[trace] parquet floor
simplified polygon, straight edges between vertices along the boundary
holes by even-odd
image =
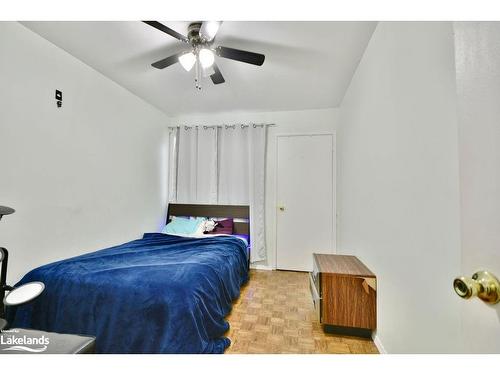
[[[373,342],[369,339],[357,338],[324,333],[320,324],[314,312],[309,290],[307,274],[299,272],[251,270],[250,281],[242,289],[240,298],[236,301],[228,318],[231,327],[227,334],[232,343],[225,353],[245,354],[250,353],[272,354],[283,353],[337,353],[341,354],[356,353],[368,354],[378,352]]]

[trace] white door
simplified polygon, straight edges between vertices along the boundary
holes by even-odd
[[[324,135],[294,135],[277,137],[277,189],[276,193],[277,209],[277,240],[276,269],[307,271],[312,271],[312,253],[333,253],[335,248],[334,239],[335,231],[334,210],[334,141],[332,133]]]
[[[500,278],[500,94],[500,24],[496,22],[455,22],[455,38],[457,73],[459,154],[461,203],[462,257],[462,275],[469,277],[476,271],[486,270]],[[462,301],[463,350],[468,353],[500,353],[500,303],[490,306],[477,298]]]

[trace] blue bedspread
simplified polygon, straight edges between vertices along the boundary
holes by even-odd
[[[247,281],[248,275],[245,244],[240,240],[232,237],[188,238],[155,233],[150,233],[140,239],[114,247],[46,265],[33,270],[23,277],[18,285],[31,281],[43,281],[46,287],[42,295],[33,302],[9,312],[14,317],[12,327],[30,328],[63,333],[83,334],[96,336],[96,351],[100,353],[223,353],[231,341],[223,336],[230,326],[224,318],[230,312],[232,301],[239,296],[240,286]]]

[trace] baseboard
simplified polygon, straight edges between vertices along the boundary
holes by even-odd
[[[250,267],[250,269],[265,270],[271,271],[275,269],[274,268],[270,266],[264,265],[255,265],[251,264]]]
[[[374,333],[372,337],[374,343],[378,350],[380,354],[387,354],[387,352],[384,347],[378,335]]]

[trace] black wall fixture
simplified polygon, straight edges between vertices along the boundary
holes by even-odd
[[[60,108],[62,107],[62,91],[56,89],[55,94],[55,98],[57,102],[57,107]]]

